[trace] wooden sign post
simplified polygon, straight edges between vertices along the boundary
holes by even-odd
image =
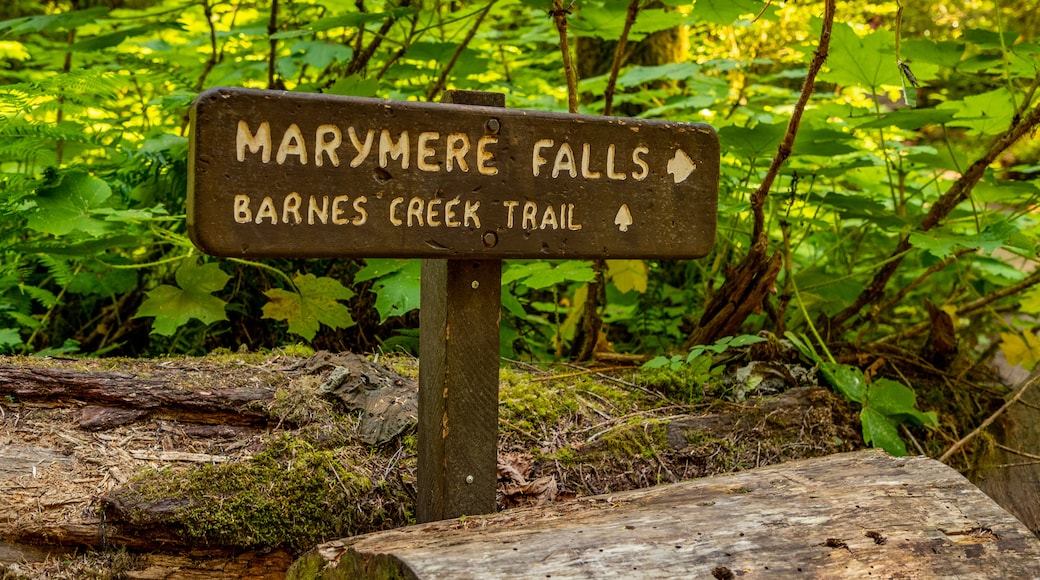
[[[506,109],[503,95],[475,92],[448,92],[445,103],[435,104],[216,87],[201,94],[192,105],[187,222],[192,242],[207,254],[232,257],[425,258],[421,268],[419,436],[417,519],[421,522],[495,511],[501,259],[509,258],[699,258],[709,253],[715,241],[720,150],[716,132],[705,124],[558,114]]]

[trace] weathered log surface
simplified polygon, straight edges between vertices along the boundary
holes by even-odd
[[[167,377],[143,377],[128,373],[106,372],[89,372],[74,370],[0,365],[0,392],[23,401],[43,401],[74,400],[104,407],[87,407],[81,419],[81,427],[88,429],[106,428],[135,421],[153,411],[161,410],[163,414],[198,423],[248,425],[267,424],[269,416],[251,406],[271,399],[275,390],[268,386],[237,385],[233,388],[208,389],[204,383],[188,388],[184,383],[192,377],[182,369],[177,369],[181,376],[176,382]],[[132,410],[122,412],[106,410],[109,406]]]
[[[731,475],[476,517],[437,522],[326,543],[305,555],[291,567],[289,578],[510,578],[730,578],[739,577],[893,578],[1034,578],[1040,570],[1040,540],[953,469],[929,458],[894,458],[877,451],[864,451],[782,464]]]

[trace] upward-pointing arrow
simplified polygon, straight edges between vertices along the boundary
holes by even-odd
[[[629,227],[633,222],[632,216],[627,204],[622,204],[619,209],[615,217],[614,223],[618,226],[621,232],[627,232]]]

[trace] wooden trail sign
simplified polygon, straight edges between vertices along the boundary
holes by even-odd
[[[249,257],[620,258],[695,258],[705,256],[714,245],[720,152],[717,134],[705,124],[555,114],[488,107],[366,99],[274,91],[218,88],[201,93],[192,108],[189,165],[188,227],[193,242],[205,252],[220,256]]]
[[[235,257],[421,257],[420,370],[416,516],[420,522],[494,512],[496,491],[499,321],[502,258],[696,258],[707,254],[714,244],[720,152],[717,134],[708,125],[539,113],[505,109],[503,94],[448,90],[444,104],[402,102],[270,91],[218,88],[201,93],[191,110],[188,204],[189,235],[197,247],[210,254]]]

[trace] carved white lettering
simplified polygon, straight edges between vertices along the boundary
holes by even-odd
[[[457,197],[445,203],[444,207],[445,225],[451,228],[458,227],[462,224],[457,219],[454,209],[461,203],[460,199]]]
[[[643,155],[649,154],[649,149],[644,146],[639,146],[634,149],[632,155],[632,159],[635,164],[639,166],[640,170],[641,171],[632,173],[632,178],[637,181],[645,180],[649,174],[649,167],[646,161],[640,157],[641,153]]]
[[[234,199],[234,215],[236,223],[250,223],[252,220],[252,213],[249,207],[250,199],[247,195],[236,195]]]
[[[591,145],[588,143],[583,143],[582,147],[581,166],[581,174],[584,179],[598,179],[601,177],[601,173],[597,171],[592,171],[590,168],[591,156],[592,158],[591,149]]]
[[[556,155],[551,175],[556,179],[562,171],[566,170],[572,178],[577,176],[577,171],[574,162],[574,155],[569,143],[565,142],[561,145]]]
[[[477,166],[479,174],[492,176],[498,174],[498,168],[488,164],[494,162],[494,154],[486,150],[489,145],[498,144],[498,138],[494,136],[484,136],[479,139],[477,149]]]
[[[294,223],[298,224],[302,222],[302,218],[299,211],[302,201],[300,194],[296,192],[292,192],[283,200],[282,217],[282,223],[290,223],[289,216],[292,215]]]
[[[311,225],[315,224],[315,217],[323,224],[327,224],[328,218],[328,204],[329,200],[328,196],[322,196],[320,206],[317,205],[315,196],[309,196],[308,207],[308,224]]]
[[[401,159],[401,168],[406,170],[409,166],[409,136],[408,131],[402,131],[398,136],[396,144],[392,139],[388,130],[385,129],[380,132],[379,153],[379,166],[384,168],[388,166],[389,158],[395,160]]]
[[[278,221],[274,203],[271,197],[268,196],[263,198],[256,213],[254,223],[259,224],[265,219],[269,219],[272,225],[276,225]]]
[[[358,167],[367,157],[371,150],[374,139],[374,130],[369,130],[366,134],[365,140],[362,144],[355,131],[354,127],[348,127],[348,136],[357,153],[350,163],[350,167]]]
[[[460,171],[464,172],[468,172],[468,165],[465,158],[470,149],[470,141],[468,135],[463,133],[451,133],[446,140],[447,144],[446,161],[446,171],[451,173],[457,163]]]
[[[392,200],[389,207],[389,218],[392,225],[396,226],[400,226],[404,223],[402,219],[397,216],[397,208],[406,200],[402,197],[397,197]]]
[[[279,165],[284,164],[289,155],[293,155],[297,156],[301,165],[307,165],[307,151],[305,142],[302,134],[298,126],[294,123],[289,126],[284,133],[276,155],[276,160]]]
[[[436,154],[435,150],[430,144],[431,141],[436,141],[440,139],[440,134],[436,132],[421,132],[418,138],[417,147],[417,168],[423,171],[436,172],[440,171],[440,165],[436,163],[430,163],[428,160]]]
[[[342,135],[338,126],[330,124],[325,124],[317,126],[315,137],[315,166],[322,167],[324,163],[323,154],[327,155],[331,164],[335,167],[339,167],[340,162],[336,149],[342,144]],[[332,135],[332,139],[328,141],[324,138],[328,135]]]
[[[615,171],[615,144],[609,144],[607,152],[607,161],[606,166],[607,176],[609,179],[623,181],[627,179],[627,175],[623,173],[619,173]]]
[[[262,162],[267,164],[270,160],[271,150],[270,124],[266,121],[261,123],[255,135],[250,131],[249,126],[245,120],[239,120],[237,127],[236,145],[237,155],[237,160],[242,163],[245,159],[245,153],[247,148],[252,153],[260,152]]]
[[[540,168],[548,162],[546,158],[542,157],[540,153],[542,149],[545,149],[553,146],[554,141],[550,139],[542,139],[535,142],[532,154],[532,164],[533,176],[537,177],[540,173]]]

